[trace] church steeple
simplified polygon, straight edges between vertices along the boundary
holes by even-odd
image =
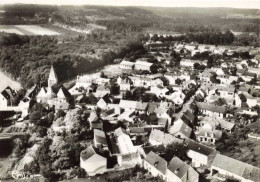
[[[48,87],[50,90],[52,86],[58,83],[58,79],[54,69],[53,66],[53,64],[51,67],[49,76],[48,81]]]

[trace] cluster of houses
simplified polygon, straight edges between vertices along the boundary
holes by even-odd
[[[259,76],[259,62],[254,59],[242,61],[228,60],[221,60],[220,65],[196,71],[195,64],[207,66],[207,60],[203,61],[191,59],[194,55],[208,51],[212,54],[224,54],[232,56],[233,52],[223,47],[193,44],[180,44],[168,46],[164,44],[147,42],[151,54],[157,59],[158,63],[151,62],[146,58],[139,59],[133,62],[124,59],[119,65],[124,74],[111,77],[107,77],[101,74],[78,76],[75,85],[69,89],[59,84],[58,78],[53,67],[51,67],[47,87],[35,87],[28,92],[28,98],[34,97],[38,102],[47,104],[56,111],[61,110],[65,111],[71,108],[87,109],[90,113],[88,121],[93,132],[93,144],[80,153],[80,166],[91,176],[117,170],[132,168],[139,165],[146,169],[151,175],[159,177],[166,181],[198,182],[200,176],[197,168],[210,169],[212,177],[233,177],[241,181],[250,182],[259,181],[260,169],[245,163],[220,154],[214,148],[216,141],[221,139],[223,132],[232,133],[237,125],[233,117],[238,115],[250,118],[258,117],[258,112],[255,108],[260,107],[260,101],[257,95],[260,91]],[[183,161],[176,156],[167,162],[155,148],[164,148],[173,143],[178,143],[187,147],[187,155],[190,161]],[[7,88],[0,95],[0,104],[7,105],[11,103],[14,93],[11,88]],[[162,51],[166,48],[180,54],[181,60],[178,68],[171,68],[171,54]],[[139,93],[142,99],[132,99]],[[235,75],[232,71],[233,67],[236,71]],[[158,66],[165,71],[159,71]],[[144,101],[144,97],[149,98]],[[250,119],[246,122],[254,121]]]

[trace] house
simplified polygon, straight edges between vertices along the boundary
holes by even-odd
[[[189,138],[191,134],[192,130],[193,129],[189,127],[182,119],[178,119],[178,120],[174,122],[174,124],[170,127],[169,132],[171,134],[179,138],[186,139],[184,138]]]
[[[103,97],[108,94],[110,94],[110,89],[107,85],[103,84],[102,84],[98,86],[98,89],[97,87],[95,94],[94,92],[95,97],[99,98]]]
[[[0,108],[4,108],[12,106],[16,105],[15,104],[15,99],[14,101],[16,93],[14,90],[12,90],[9,86],[5,88],[0,94]]]
[[[106,110],[109,103],[111,103],[111,101],[108,95],[109,94],[105,95],[104,97],[100,98],[96,105],[98,106],[96,107],[98,107],[102,110]]]
[[[114,133],[116,137],[117,145],[120,153],[117,155],[117,159],[118,163],[120,166],[125,165],[130,165],[134,167],[135,165],[140,164],[141,160],[140,162],[141,159],[136,146],[134,146],[129,135],[127,133],[123,128],[117,128]]]
[[[205,82],[211,83],[210,82],[212,81],[210,79],[212,75],[210,72],[203,71],[205,72],[200,73],[199,75],[200,81]]]
[[[192,159],[192,167],[209,166],[210,166],[215,157],[217,152],[214,149],[202,144],[200,144],[194,141],[189,139],[190,140],[185,140],[185,145],[188,147],[187,156]]]
[[[88,119],[88,120],[90,124],[90,129],[96,129],[94,128],[102,130],[103,128],[103,124],[99,119],[98,114],[97,116],[96,112],[92,111],[90,114],[89,118]]]
[[[151,84],[151,86],[157,86],[158,85],[163,86],[163,81],[159,78],[155,78],[157,79],[152,79]]]
[[[164,144],[162,145],[166,146],[173,143],[181,143],[184,141],[170,134],[168,134],[159,130],[155,129],[153,129],[150,134],[149,137],[149,143],[152,145],[159,145]]]
[[[244,92],[240,93],[246,97],[246,102],[249,108],[251,108],[257,105],[257,100],[258,98],[257,97],[253,97],[253,96],[246,92]]]
[[[181,91],[177,91],[175,92],[174,92],[170,95],[169,96],[167,95],[166,94],[165,98],[172,101],[173,103],[174,101],[174,104],[178,106],[182,106],[184,102],[185,96],[185,94]]]
[[[161,119],[159,118],[164,118],[169,122],[167,123],[171,123],[172,119],[168,112],[170,110],[160,107],[159,107],[155,109],[154,112],[156,114],[157,118]]]
[[[166,180],[167,165],[167,161],[162,158],[158,155],[151,151],[152,152],[149,152],[147,156],[143,161],[143,165],[144,169],[148,170],[151,174],[151,175],[155,177],[159,177],[163,179],[164,180]]]
[[[80,167],[84,169],[89,176],[94,176],[97,174],[102,174],[107,171],[107,157],[98,149],[94,147],[90,146],[89,147],[81,152],[80,157]]]
[[[153,66],[153,63],[151,63],[143,61],[137,61],[136,60],[134,69],[137,70],[147,71],[151,71],[151,67]]]
[[[219,154],[217,154],[211,166],[211,174],[213,177],[219,175],[227,177],[232,177],[242,182],[256,182],[260,181],[260,168],[253,166],[248,164],[229,157]]]
[[[120,68],[122,69],[126,69],[133,70],[134,68],[135,63],[128,61],[123,60],[120,64]]]
[[[214,129],[210,131],[206,131],[202,126],[200,129],[199,127],[199,130],[195,132],[195,134],[198,142],[199,141],[201,143],[209,144],[213,144],[214,145],[216,141],[220,139],[222,135],[222,131]]]
[[[120,89],[120,91],[127,91],[131,89],[131,84],[132,84],[131,80],[127,77],[125,77],[119,76],[117,79],[117,84],[119,85]]]
[[[142,113],[146,112],[148,105],[148,103],[136,101],[128,100],[120,100],[119,107],[120,108],[126,110],[134,110],[139,112]]]
[[[94,130],[94,137],[93,142],[95,147],[97,148],[108,149],[108,145],[105,132],[101,130],[95,129]]]
[[[200,61],[194,60],[190,60],[184,59],[180,61],[180,66],[183,67],[188,67],[193,68],[195,63],[200,63]]]
[[[146,87],[146,88],[151,86],[151,84],[152,78],[147,77],[143,76],[129,76],[129,77],[133,83],[133,86],[138,87]]]
[[[220,80],[220,84],[224,84],[228,85],[232,83],[237,81],[238,79],[238,77],[236,76],[223,75],[219,76],[216,78]]]
[[[46,102],[50,96],[46,88],[44,87],[42,87],[36,97],[37,102]]]
[[[168,179],[165,181],[170,182],[199,182],[199,174],[190,166],[177,157],[173,157],[169,163],[167,169],[166,178]]]
[[[155,86],[151,86],[150,91],[147,93],[152,93],[156,95],[158,97],[164,97],[169,90],[165,87],[164,87],[161,85],[157,85]]]
[[[187,109],[182,115],[180,118],[186,123],[189,123],[193,125],[196,117],[195,116],[190,109]]]
[[[224,106],[219,106],[214,104],[210,104],[201,102],[197,102],[197,106],[201,114],[211,117],[216,118],[221,118],[225,117],[227,112],[227,108]]]

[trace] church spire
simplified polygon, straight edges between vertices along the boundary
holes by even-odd
[[[54,85],[58,83],[58,79],[54,69],[53,66],[53,64],[51,67],[49,76],[48,81],[48,87],[49,89]]]

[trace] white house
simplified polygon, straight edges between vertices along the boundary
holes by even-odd
[[[200,144],[192,140],[186,140],[185,142],[188,148],[187,155],[188,157],[192,159],[192,166],[195,167],[206,166],[210,166],[211,164],[211,163],[215,157],[216,153],[216,149],[215,151],[214,149],[209,147],[202,144]]]
[[[134,86],[137,87],[146,87],[146,88],[151,86],[151,84],[152,78],[141,76],[129,76],[129,77],[133,83]]]
[[[227,112],[227,108],[224,106],[219,106],[214,104],[210,104],[201,102],[197,102],[197,105],[200,112],[205,115],[208,116],[215,118],[221,118],[225,117]]]
[[[123,69],[127,69],[132,70],[134,67],[135,63],[133,62],[123,60],[120,64],[120,68]]]
[[[151,63],[143,61],[137,61],[136,60],[134,69],[136,70],[151,71],[151,66],[152,68],[153,63]]]

